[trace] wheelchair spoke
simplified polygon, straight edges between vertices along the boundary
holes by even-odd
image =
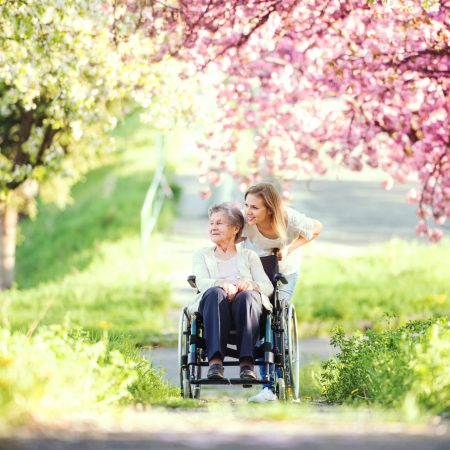
[[[286,317],[287,325],[288,355],[288,360],[287,369],[289,372],[289,382],[288,387],[294,399],[298,399],[299,385],[299,349],[298,344],[297,323],[295,311],[295,307],[291,304],[288,309]]]
[[[178,359],[180,374],[180,393],[183,398],[192,398],[192,392],[190,380],[190,372],[188,362],[189,342],[190,326],[189,317],[186,310],[183,310],[180,318],[178,340]]]

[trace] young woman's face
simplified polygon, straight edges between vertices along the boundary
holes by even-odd
[[[211,241],[217,244],[226,244],[230,242],[234,242],[236,233],[239,231],[239,227],[230,225],[226,214],[224,211],[219,211],[212,214],[210,218],[209,232]]]
[[[262,198],[254,194],[248,194],[245,200],[245,211],[247,223],[253,225],[261,224],[268,221],[270,218],[270,210],[266,207]]]

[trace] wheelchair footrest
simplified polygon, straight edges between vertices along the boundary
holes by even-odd
[[[212,379],[211,379],[204,378],[193,381],[191,379],[191,384],[196,385],[238,385],[251,386],[257,384],[263,384],[266,382],[262,379],[254,380],[248,380],[237,378]]]
[[[189,359],[188,365],[192,366],[196,366],[209,367],[209,363],[207,361],[203,361],[197,362],[199,361]],[[233,361],[226,361],[222,362],[223,366],[234,366],[236,367],[240,365],[240,362],[237,360]],[[254,366],[261,366],[266,364],[267,363],[274,362],[269,360],[267,361],[254,361]]]

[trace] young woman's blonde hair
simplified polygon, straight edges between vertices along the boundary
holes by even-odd
[[[287,237],[287,215],[280,195],[273,184],[269,183],[259,183],[252,186],[245,192],[245,200],[249,194],[256,195],[262,199],[266,208],[270,211],[270,219],[273,230],[281,240],[285,241]]]

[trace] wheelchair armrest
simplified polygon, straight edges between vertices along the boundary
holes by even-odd
[[[189,275],[187,279],[187,281],[191,287],[195,289],[197,288],[196,281],[196,276],[194,275]]]
[[[287,284],[288,282],[283,273],[276,273],[274,276],[274,281],[277,283],[279,281],[283,284]]]

